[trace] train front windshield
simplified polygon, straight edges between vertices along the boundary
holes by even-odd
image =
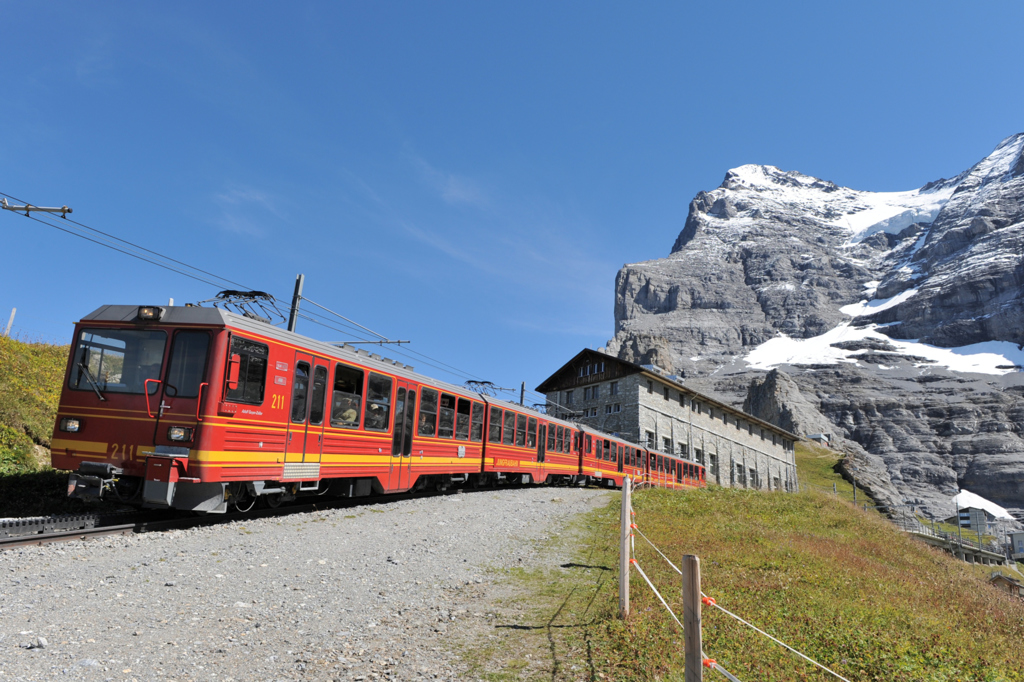
[[[118,329],[82,329],[79,335],[77,347],[75,351],[69,385],[70,389],[108,393],[143,394],[146,390],[146,380],[156,380],[160,379],[167,337],[166,332],[158,330]],[[159,385],[154,381],[148,385],[149,394],[155,394]]]

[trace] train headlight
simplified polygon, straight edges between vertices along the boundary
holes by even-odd
[[[59,430],[64,432],[75,433],[79,431],[81,427],[81,421],[77,418],[67,417],[60,420]]]
[[[191,441],[193,436],[193,429],[188,427],[176,426],[171,426],[168,430],[168,439],[172,441],[183,442]]]
[[[144,321],[159,321],[164,313],[164,309],[162,307],[154,306],[143,306],[138,308],[137,319]]]

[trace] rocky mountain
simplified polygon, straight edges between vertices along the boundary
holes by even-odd
[[[694,197],[685,223],[668,257],[624,266],[616,278],[615,333],[606,350],[634,362],[659,365],[698,389],[711,392],[795,430],[830,428],[857,478],[869,479],[875,497],[893,504],[914,500],[935,516],[951,516],[948,489],[966,488],[1011,509],[1024,510],[1024,372],[1024,165],[1024,133],[1004,139],[988,157],[959,175],[904,192],[864,192],[773,166],[747,165],[729,171],[720,187]]]

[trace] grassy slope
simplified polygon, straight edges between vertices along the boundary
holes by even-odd
[[[66,499],[66,475],[49,468],[48,450],[59,400],[60,388],[68,352],[68,346],[24,342],[0,336],[0,516],[27,516],[81,511],[82,503]]]
[[[990,568],[965,565],[904,535],[876,513],[857,509],[830,493],[770,494],[717,488],[698,492],[641,491],[634,499],[638,527],[675,561],[690,552],[701,557],[704,591],[724,606],[851,679],[889,681],[1024,680],[1024,607],[983,582]],[[470,650],[468,657],[480,675],[495,680],[530,679],[682,680],[682,635],[637,573],[632,574],[632,615],[625,623],[617,618],[618,504],[613,504],[580,521],[576,562],[514,577],[527,593],[515,606],[523,613],[498,634]],[[716,610],[704,608],[704,650],[742,680],[816,680],[833,679]],[[639,536],[635,550],[641,565],[676,611],[681,614],[680,578]],[[826,451],[804,450],[798,453],[802,481],[826,481],[836,458]]]
[[[61,382],[68,354],[68,347],[39,343],[26,343],[0,336],[0,475],[33,471],[43,468],[47,464],[34,455],[33,445],[48,447],[58,406]]]

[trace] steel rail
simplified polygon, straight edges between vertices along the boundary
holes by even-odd
[[[166,518],[166,512],[139,512],[137,518],[127,523],[99,525],[92,527],[21,535],[10,537],[0,537],[0,550],[93,538],[116,534],[125,535],[186,529],[300,514],[381,504],[412,499],[427,499],[471,492],[492,492],[497,489],[512,489],[542,486],[539,483],[526,486],[503,486],[499,488],[484,487],[477,489],[454,488],[443,491],[424,491],[377,495],[354,498],[338,498],[310,503],[286,504],[276,508],[255,509],[248,512],[233,512],[222,514],[188,515]]]

